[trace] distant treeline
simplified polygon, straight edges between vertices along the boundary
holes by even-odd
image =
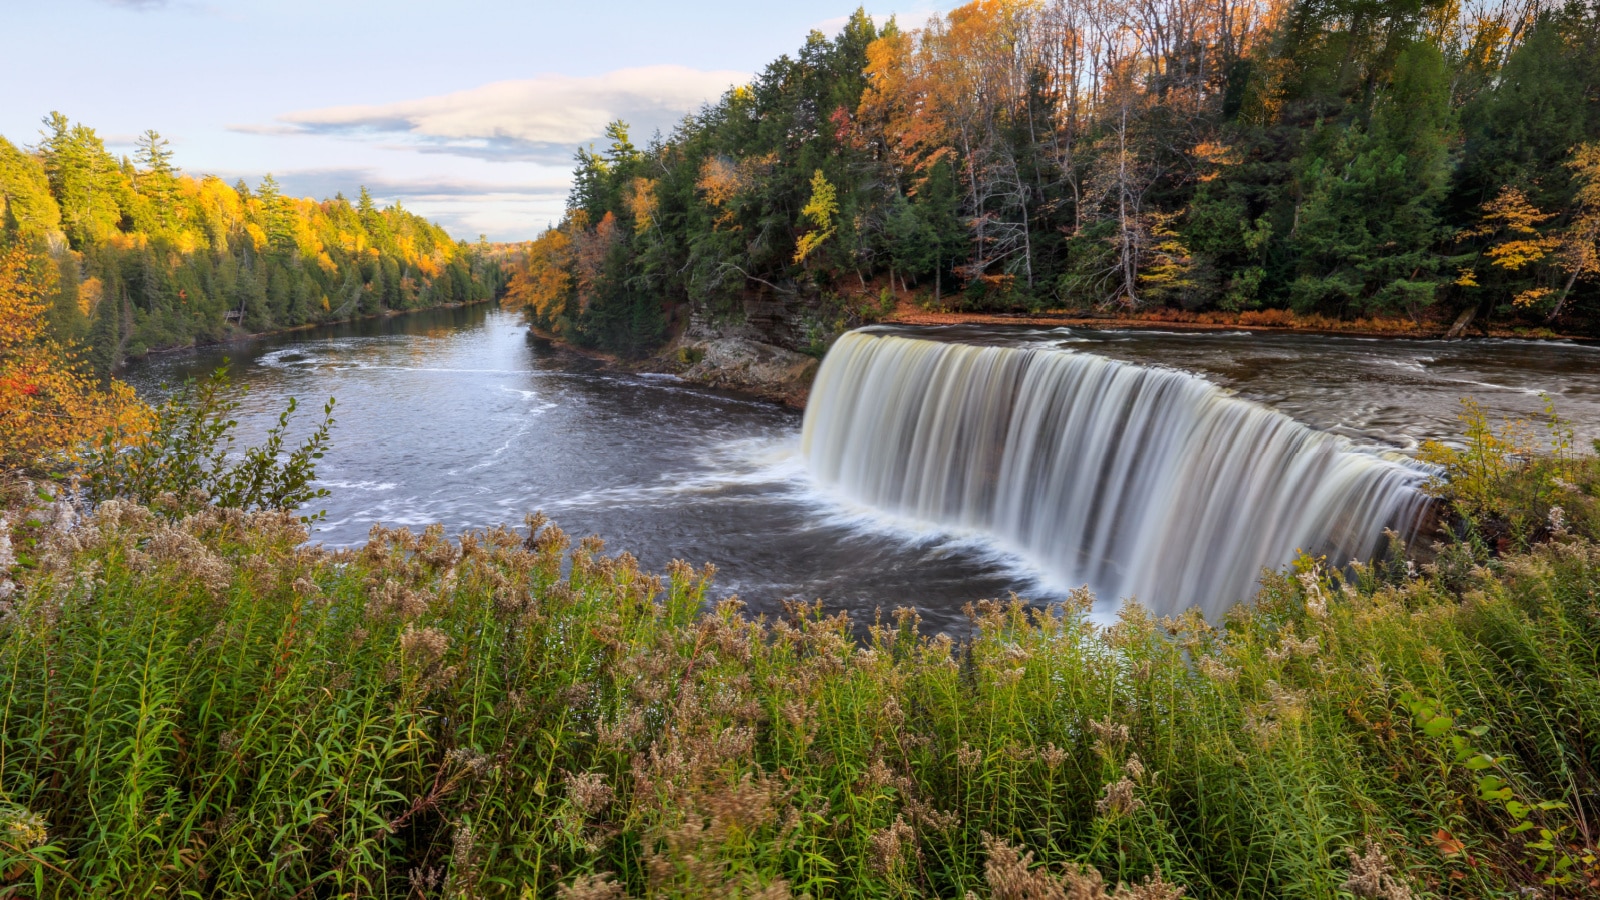
[[[1600,325],[1600,4],[1466,0],[979,0],[910,32],[857,13],[834,39],[814,32],[803,47],[640,150],[618,123],[606,149],[581,151],[566,218],[532,245],[511,290],[539,323],[582,342],[632,352],[657,343],[673,305],[733,313],[752,291],[801,302],[822,328],[845,303],[840,297],[891,286],[964,308],[1021,309],[1103,306],[1238,310],[1274,308],[1347,317],[1381,315],[1440,320],[1464,310],[1581,330]]]
[[[96,370],[108,374],[126,357],[147,351],[361,315],[485,299],[499,286],[499,267],[480,260],[478,248],[453,240],[443,229],[395,205],[380,210],[363,187],[355,204],[341,195],[321,202],[284,196],[270,174],[256,187],[183,174],[174,167],[168,143],[154,130],[143,134],[135,158],[115,158],[92,129],[52,112],[36,147],[23,149],[0,137],[0,242],[26,244],[44,267],[52,331],[61,340],[85,344]]]

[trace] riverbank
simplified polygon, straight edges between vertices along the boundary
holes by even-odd
[[[323,321],[305,323],[300,325],[260,332],[246,332],[241,330],[230,336],[210,341],[153,348],[137,355],[124,357],[118,371],[127,363],[140,361],[149,357],[232,345],[259,339],[293,334],[358,322],[392,318],[418,313],[457,309],[495,302],[494,297],[480,300],[450,303],[404,310],[386,309],[376,313]]]
[[[1135,314],[1074,310],[1035,312],[969,312],[929,308],[929,298],[900,291],[886,314],[870,289],[856,294],[855,320],[867,324],[919,326],[991,326],[1021,328],[1063,328],[1100,331],[1131,331],[1212,333],[1227,332],[1405,340],[1451,340],[1465,344],[1486,338],[1592,344],[1592,339],[1537,326],[1489,324],[1464,316],[1452,321],[1415,320],[1399,317],[1342,319],[1282,310],[1220,311],[1198,312],[1161,308]],[[718,327],[694,320],[655,355],[641,360],[630,360],[563,342],[558,336],[533,327],[529,330],[558,346],[621,371],[672,374],[691,382],[724,389],[803,410],[821,358],[779,346],[778,339],[749,324]]]
[[[1267,333],[1321,334],[1354,337],[1441,339],[1505,338],[1539,340],[1587,340],[1580,336],[1564,334],[1545,327],[1485,325],[1475,321],[1419,321],[1398,317],[1342,319],[1313,314],[1298,314],[1288,310],[1210,311],[1199,312],[1164,308],[1133,314],[1116,312],[1088,313],[1082,311],[1010,312],[970,312],[937,310],[903,299],[883,322],[910,325],[998,325],[1098,329],[1173,329],[1195,331],[1245,331]]]

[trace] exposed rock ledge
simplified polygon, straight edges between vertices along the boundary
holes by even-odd
[[[741,337],[723,337],[707,340],[682,340],[671,351],[682,366],[678,374],[687,381],[749,393],[797,407],[804,406],[819,363],[815,358],[776,346]]]

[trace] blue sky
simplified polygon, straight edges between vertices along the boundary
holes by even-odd
[[[833,33],[860,0],[648,2],[464,0],[0,0],[7,49],[0,56],[0,133],[20,145],[38,141],[39,119],[54,109],[95,128],[115,153],[131,152],[134,135],[153,127],[171,140],[178,164],[187,171],[255,181],[269,171],[292,193],[321,197],[367,184],[375,195],[435,218],[463,238],[528,239],[561,214],[574,148],[599,138],[604,122],[620,116],[633,124],[637,143],[733,84],[741,83],[781,53],[793,53],[813,28]],[[868,10],[912,25],[955,4],[938,0],[901,0]]]

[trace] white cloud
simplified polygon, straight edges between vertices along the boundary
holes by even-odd
[[[703,71],[674,64],[616,70],[599,76],[577,77],[550,74],[523,80],[497,82],[446,95],[375,105],[341,106],[298,112],[279,117],[279,125],[233,126],[236,131],[261,134],[283,132],[359,137],[408,138],[417,148],[492,159],[567,159],[577,146],[600,139],[607,123],[620,118],[630,123],[637,144],[656,130],[669,131],[683,116],[750,77],[737,71]]]
[[[363,166],[277,170],[274,175],[285,195],[327,199],[338,193],[353,199],[364,185],[381,206],[396,202],[442,225],[455,237],[471,239],[484,232],[496,240],[522,240],[536,235],[546,226],[561,219],[571,181],[559,172],[545,178],[501,179],[422,174],[404,177]],[[254,186],[265,173],[261,171],[225,170],[211,172],[229,183],[241,179]]]

